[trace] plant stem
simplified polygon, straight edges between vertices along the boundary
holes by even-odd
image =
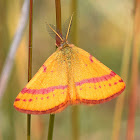
[[[33,0],[30,0],[30,5],[29,20],[29,45],[28,60],[28,82],[31,80],[32,76],[32,31],[33,25],[32,27],[33,23]],[[30,134],[31,126],[31,114],[27,114],[27,140],[30,140],[31,138],[31,132]]]
[[[78,106],[72,106],[72,140],[79,140],[79,124],[78,122],[79,118],[78,120],[79,114],[79,110]]]
[[[121,76],[124,81],[125,81],[126,85],[127,85],[128,74],[129,70],[130,59],[131,51],[132,35],[132,30],[131,23],[130,25],[128,21],[128,30],[125,42],[125,44],[123,52],[122,64],[121,69]],[[114,115],[113,126],[112,136],[112,140],[116,140],[120,139],[119,136],[120,136],[119,132],[120,134],[121,123],[121,119],[123,111],[124,104],[126,92],[123,92],[117,99],[115,107]]]
[[[79,117],[78,113],[79,115],[79,110],[78,106],[72,106],[72,115],[71,113],[72,117],[72,140],[78,140],[79,138],[79,124],[78,119],[79,121],[78,117]],[[71,12],[73,15],[73,11],[74,13],[75,11],[73,19],[74,22],[72,30],[73,30],[72,33],[73,31],[72,38],[71,36],[72,41],[76,46],[77,44],[77,0],[72,0],[71,7]]]
[[[30,127],[31,123],[31,114],[27,114],[27,140],[30,140],[31,135],[30,137],[31,134],[30,131],[31,125]]]
[[[134,36],[133,45],[132,64],[132,90],[130,96],[129,108],[128,121],[127,131],[127,135],[126,139],[129,140],[133,140],[134,138],[134,134],[135,120],[135,116],[137,100],[138,84],[138,62],[139,52],[140,36],[140,28],[139,30],[140,24],[140,0],[136,0],[134,20]]]
[[[77,45],[77,6],[78,8],[77,4],[78,6],[78,1],[76,0],[72,0],[71,7],[71,14],[75,13],[74,14],[73,19],[74,23],[72,28],[73,32],[73,33],[72,37],[71,37],[74,44]]]
[[[59,34],[63,35],[62,34],[61,20],[61,4],[60,0],[55,0],[56,16],[56,31],[60,33]],[[57,35],[56,37],[56,44],[59,45],[60,45],[61,42],[59,38],[58,37]]]
[[[56,14],[56,31],[60,33],[58,34],[62,34],[61,21],[61,4],[60,0],[55,0]],[[53,138],[53,132],[54,124],[55,114],[50,114],[49,125],[48,136],[48,140],[52,140]],[[59,45],[61,44],[59,43],[61,43],[59,38],[56,36],[56,44]]]
[[[53,136],[53,132],[54,124],[55,114],[50,114],[49,125],[48,136],[48,140],[52,140]]]
[[[13,67],[15,55],[22,37],[24,32],[24,30],[26,26],[28,18],[29,4],[29,0],[25,0],[23,5],[22,8],[21,17],[19,21],[17,29],[12,42],[9,48],[10,48],[5,62],[1,73],[0,82],[0,101],[5,92],[5,90],[7,86],[10,75]],[[5,19],[3,17],[3,23]],[[6,32],[5,28],[1,28],[5,30],[5,32]],[[0,20],[2,24],[1,17],[0,19]],[[1,34],[0,36],[0,37],[2,41]],[[0,4],[1,6],[1,2]],[[1,32],[2,34],[2,31]]]

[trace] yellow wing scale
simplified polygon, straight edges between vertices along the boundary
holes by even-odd
[[[108,101],[117,96],[124,90],[125,84],[120,77],[92,56],[87,52],[71,44],[65,48],[60,48],[53,54],[49,57],[36,74],[26,86],[19,94],[14,102],[14,106],[18,111],[31,114],[37,114],[56,113],[62,111],[67,105],[72,104],[82,103],[91,104],[95,104],[102,103]]]

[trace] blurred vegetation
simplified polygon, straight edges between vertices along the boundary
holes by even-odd
[[[98,59],[118,74],[120,74],[123,50],[125,43],[128,30],[132,30],[133,18],[133,12],[134,5],[132,0],[116,1],[112,0],[96,1],[88,0],[86,1],[78,1],[78,43],[79,47],[89,52]],[[0,104],[0,140],[25,140],[26,136],[26,115],[18,112],[13,107],[13,103],[16,96],[25,85],[27,82],[27,62],[28,30],[28,26],[24,34],[22,41],[16,55],[14,67],[6,90]],[[51,39],[46,29],[46,21],[51,24],[55,24],[55,1],[39,0],[41,1],[35,0],[34,4],[33,47],[33,75],[34,75],[47,58],[55,51],[55,40]],[[116,99],[104,104],[93,106],[89,106],[79,105],[80,140],[107,140],[111,139],[114,108]],[[21,8],[24,1],[11,0],[0,0],[0,72],[1,72],[14,34],[17,26],[21,11]],[[71,107],[69,107],[61,113],[55,115],[56,117],[54,131],[54,140],[72,140],[71,131]],[[48,119],[50,115],[44,115],[38,116],[32,115],[32,131],[31,135],[33,140],[43,140],[47,139]],[[130,86],[130,70],[128,80],[123,116],[121,127],[121,132],[120,136],[121,140],[124,140],[126,135],[128,104]],[[62,23],[71,15],[70,6],[70,0],[61,0],[62,12]],[[135,140],[140,139],[140,112],[137,108],[136,119]],[[129,22],[130,28],[125,27]]]

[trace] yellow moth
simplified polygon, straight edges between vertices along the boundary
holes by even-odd
[[[72,17],[71,17],[67,32],[65,39],[61,37],[61,35],[54,30],[49,24],[49,26],[61,41],[61,43],[58,47],[56,51],[48,58],[35,75],[29,82],[22,90],[15,99],[14,106],[17,110],[24,113],[33,114],[39,114],[56,113],[61,111],[69,105],[80,104],[80,103],[87,104],[98,104],[106,102],[120,95],[125,88],[125,84],[121,78],[115,73],[103,64],[90,54],[82,49],[79,48],[72,44],[69,44],[67,40],[69,34],[70,28],[72,21]]]

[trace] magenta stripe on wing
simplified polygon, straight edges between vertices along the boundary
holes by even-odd
[[[42,68],[43,66],[43,72],[46,72],[47,68],[43,63]]]
[[[20,92],[23,94],[25,93],[34,94],[46,94],[52,92],[57,89],[62,89],[63,90],[67,88],[69,86],[67,85],[66,85],[62,86],[64,85],[60,85],[58,86],[54,86],[46,88],[38,89],[29,89],[25,87],[26,88],[22,88],[24,89]]]
[[[96,77],[88,79],[83,79],[82,81],[78,82],[75,83],[76,86],[81,86],[82,84],[89,83],[95,83],[109,80],[110,79],[116,75],[116,72],[115,74],[112,70],[109,75],[105,75],[100,77]]]
[[[90,54],[89,58],[92,63],[93,63],[93,59],[91,58],[94,57]]]

